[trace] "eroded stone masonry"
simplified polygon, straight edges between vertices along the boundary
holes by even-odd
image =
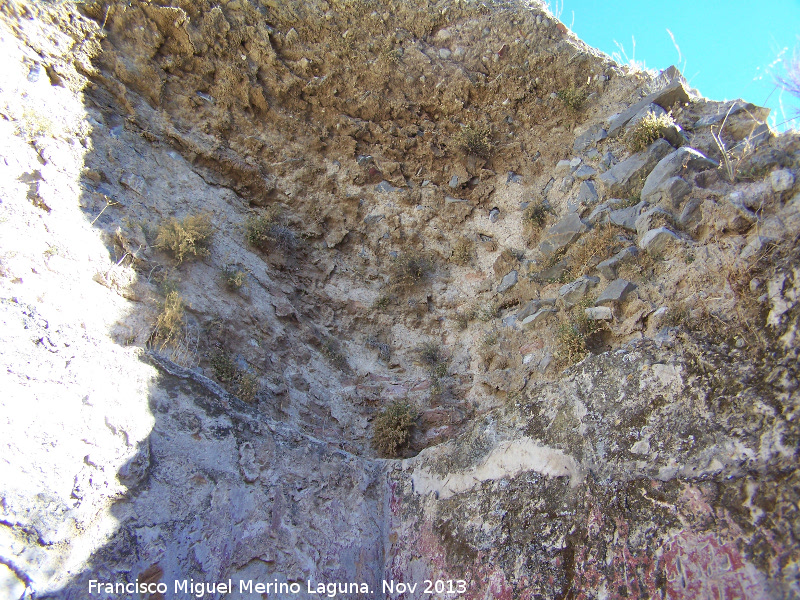
[[[9,599],[163,598],[322,598],[307,586],[353,583],[339,598],[701,599],[800,598],[798,327],[800,199],[800,137],[769,130],[766,110],[742,100],[722,103],[704,99],[673,67],[659,74],[638,72],[586,46],[536,2],[186,0],[51,2],[11,1],[0,4],[0,352],[4,366],[0,379],[0,595]],[[239,580],[273,587],[241,589]]]

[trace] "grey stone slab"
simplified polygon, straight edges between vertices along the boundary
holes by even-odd
[[[551,255],[574,242],[579,237],[590,228],[576,213],[570,213],[547,231],[543,240],[539,245],[539,249],[547,256]]]
[[[605,196],[624,197],[636,192],[642,183],[656,164],[674,149],[666,140],[659,139],[645,150],[632,155],[625,160],[615,165],[598,177],[597,181],[601,184]]]
[[[795,181],[795,177],[792,171],[787,169],[773,171],[770,175],[770,181],[773,191],[777,193],[791,189],[793,186]]]
[[[388,181],[384,180],[375,186],[375,191],[382,193],[388,193],[400,191],[400,188],[393,187]]]
[[[682,147],[661,159],[647,176],[641,194],[641,199],[653,203],[659,202],[669,187],[664,184],[671,178],[685,174],[691,171],[697,171],[710,168],[716,168],[718,163],[708,158],[697,150],[687,147]]]
[[[146,182],[144,178],[137,174],[125,172],[120,179],[120,183],[125,187],[133,191],[139,195],[143,195],[146,187]]]
[[[557,312],[557,310],[553,308],[545,307],[540,309],[535,313],[523,319],[520,323],[523,327],[529,328],[533,326],[551,316]]]
[[[655,104],[668,111],[676,102],[681,103],[689,102],[689,96],[684,86],[677,78],[664,88],[647,96],[621,113],[609,124],[608,133],[609,138],[619,134],[628,122],[638,114],[641,109],[651,104]]]
[[[497,293],[504,293],[513,287],[518,281],[518,273],[516,270],[512,270],[502,278],[501,282],[497,289]]]
[[[588,148],[599,141],[607,137],[607,131],[599,124],[595,124],[590,127],[583,133],[578,136],[573,144],[573,152],[578,153],[584,152]]]
[[[635,247],[631,246],[620,251],[610,258],[598,264],[597,269],[603,276],[606,280],[613,280],[617,278],[616,271],[617,267],[623,262],[637,255],[639,250]]]
[[[573,176],[577,179],[583,181],[592,177],[596,175],[597,171],[589,165],[583,164],[576,169],[573,173]]]
[[[619,278],[612,281],[601,293],[595,302],[595,306],[599,306],[616,302],[624,301],[627,296],[636,286],[632,282]]]
[[[612,309],[608,306],[599,306],[597,307],[590,307],[585,309],[584,311],[587,319],[592,320],[604,320],[609,321],[613,319]]]
[[[655,228],[654,223],[672,220],[672,214],[658,206],[647,209],[642,212],[635,222],[635,229],[639,238],[641,238],[650,230]]]
[[[598,195],[594,183],[591,181],[582,181],[579,188],[577,199],[579,203],[587,205],[592,204],[598,200]]]
[[[661,254],[670,247],[680,242],[680,238],[672,231],[665,227],[660,227],[655,229],[650,230],[645,233],[640,242],[640,247],[645,250],[650,254]]]
[[[636,221],[644,209],[649,205],[643,201],[633,206],[622,209],[618,209],[610,211],[609,216],[609,220],[612,224],[620,226],[630,231],[636,231]]]
[[[547,307],[553,307],[557,299],[553,298],[551,299],[534,299],[529,301],[516,315],[516,320],[521,321],[537,312],[540,308]]]
[[[600,282],[599,278],[591,276],[583,276],[574,281],[564,285],[559,290],[559,295],[568,309],[578,303],[588,292]]]

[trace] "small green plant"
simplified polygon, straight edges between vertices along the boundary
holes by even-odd
[[[586,99],[586,93],[578,88],[573,86],[556,92],[557,97],[563,102],[566,107],[575,112],[578,112]]]
[[[185,303],[178,291],[171,291],[166,298],[161,312],[158,317],[153,338],[156,346],[160,349],[170,346],[176,347],[181,336],[183,328]]]
[[[636,123],[628,134],[627,141],[630,150],[634,152],[641,151],[645,149],[658,139],[663,138],[668,129],[676,124],[670,113],[658,114],[649,111],[645,116]]]
[[[387,457],[397,457],[400,452],[410,439],[412,429],[417,417],[417,410],[406,400],[396,400],[385,407],[376,417],[373,423],[372,447],[381,455]]]
[[[395,47],[393,41],[388,41],[382,48],[380,52],[380,59],[391,65],[399,65],[402,59],[403,53],[402,48]]]
[[[532,202],[523,210],[523,219],[524,223],[531,227],[537,228],[541,228],[546,224],[547,215],[553,213],[553,209],[546,203],[542,201],[535,201],[537,202]]]
[[[251,404],[256,401],[257,394],[260,388],[257,378],[252,374],[245,372],[241,372],[236,383],[236,395],[245,402]]]
[[[208,256],[213,230],[210,217],[206,214],[188,216],[181,221],[173,218],[160,226],[155,243],[156,247],[166,250],[172,253],[179,264],[185,260]]]
[[[493,145],[491,139],[491,133],[489,127],[467,125],[463,125],[457,137],[457,144],[460,149],[465,152],[483,158],[489,158],[493,149]]]
[[[473,257],[473,247],[474,245],[472,241],[465,237],[461,237],[455,242],[451,255],[451,262],[461,265],[466,265],[470,263]]]
[[[229,290],[235,292],[241,290],[246,281],[247,275],[246,271],[233,265],[226,265],[223,269],[222,274],[225,285]]]
[[[613,204],[613,209],[616,210],[628,208],[636,205],[640,203],[641,201],[640,195],[637,194],[619,202],[620,203]]]

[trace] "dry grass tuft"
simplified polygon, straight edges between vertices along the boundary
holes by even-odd
[[[392,290],[405,290],[410,289],[416,286],[428,277],[433,271],[434,266],[431,257],[425,253],[412,251],[399,256],[392,261],[390,277]]]
[[[326,337],[321,340],[321,353],[337,368],[342,371],[347,372],[350,370],[349,364],[343,352],[342,352],[340,344],[334,338]]]
[[[432,377],[436,378],[440,378],[445,376],[447,372],[447,358],[440,345],[434,342],[427,342],[417,349],[420,360],[428,369]]]
[[[652,112],[648,112],[642,119],[637,122],[627,136],[627,145],[632,152],[637,152],[645,149],[657,140],[664,137],[665,131],[676,124],[670,113],[662,114],[658,115]]]
[[[172,253],[179,264],[185,260],[208,256],[213,231],[209,214],[189,215],[181,221],[173,218],[159,228],[155,243],[156,247],[166,250]]]
[[[279,208],[272,207],[262,214],[250,217],[245,224],[245,236],[248,243],[259,250],[268,251],[273,248],[285,253],[294,250],[298,245],[297,235],[286,225]]]
[[[176,291],[172,291],[167,296],[162,311],[158,317],[154,337],[154,342],[159,349],[176,345],[181,336],[184,323],[184,310],[185,306],[182,296]]]
[[[552,208],[546,203],[542,201],[535,201],[537,202],[532,202],[523,210],[523,221],[527,227],[539,229],[543,228],[546,222],[548,214],[552,214],[553,212]]]
[[[457,146],[464,152],[486,159],[491,155],[493,148],[490,129],[489,127],[482,126],[464,125],[461,129],[456,139]]]
[[[557,97],[563,102],[565,106],[574,112],[578,112],[582,107],[587,97],[585,92],[573,86],[569,87],[569,88],[556,92]]]
[[[463,265],[467,265],[472,261],[474,245],[472,241],[465,237],[461,237],[455,243],[452,251],[450,260],[456,264]]]
[[[417,410],[406,400],[397,400],[388,405],[376,417],[373,423],[372,447],[381,455],[387,457],[396,457],[410,439],[413,426],[417,417]]]
[[[226,265],[223,269],[222,276],[226,287],[231,291],[236,292],[241,290],[245,283],[247,278],[247,272],[233,265]]]
[[[569,277],[573,279],[589,273],[599,262],[608,258],[617,250],[620,243],[616,237],[625,232],[622,228],[612,225],[601,225],[586,234],[575,244],[570,247],[566,255],[570,257]]]
[[[237,366],[228,353],[219,350],[210,358],[210,365],[215,378],[231,393],[248,403],[253,403],[260,388],[256,377]]]

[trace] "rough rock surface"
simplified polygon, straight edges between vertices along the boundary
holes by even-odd
[[[306,2],[182,1],[0,2],[0,49],[4,58],[0,98],[0,440],[0,595],[17,600],[134,597],[130,594],[89,594],[89,581],[165,584],[168,591],[142,597],[184,598],[174,581],[276,583],[361,582],[371,591],[337,594],[342,598],[383,597],[383,580],[416,584],[418,592],[386,594],[396,598],[798,598],[798,583],[798,336],[800,194],[793,193],[800,164],[800,137],[771,135],[757,106],[709,101],[686,89],[674,67],[656,78],[629,70],[581,43],[537,2]],[[695,150],[724,165],[709,128],[730,111],[729,147],[758,134],[734,172],[712,168],[681,179],[680,244],[666,244],[658,253],[634,252],[636,221],[646,204],[632,200],[671,146],[663,140],[632,157],[619,132],[652,101],[673,113]],[[379,435],[385,409],[408,403],[416,416],[392,453]],[[463,581],[453,593],[422,594],[426,580]],[[563,99],[574,88],[586,98],[578,110],[568,110]],[[259,595],[216,591],[206,597],[249,598]],[[599,194],[607,205],[589,220]]]
[[[624,197],[630,194],[636,194],[640,192],[643,184],[651,169],[665,156],[673,149],[667,141],[659,139],[646,149],[631,156],[613,167],[599,176],[598,180],[602,185],[607,197]]]

